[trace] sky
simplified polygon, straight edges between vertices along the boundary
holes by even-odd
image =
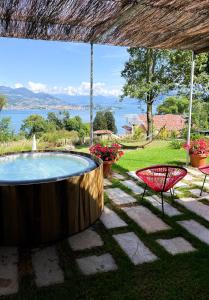
[[[0,85],[15,87],[25,87],[35,92],[58,93],[62,93],[70,95],[89,95],[90,56],[90,45],[81,43],[60,42],[3,38],[0,38],[0,47],[1,51],[0,62]],[[123,47],[95,45],[94,48],[94,94],[105,96],[120,96],[121,90],[124,80],[120,74],[125,62],[128,58],[127,48]]]

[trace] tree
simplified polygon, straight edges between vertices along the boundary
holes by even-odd
[[[83,138],[88,135],[89,135],[90,131],[90,129],[88,125],[82,122],[82,119],[78,116],[74,116],[76,117],[66,119],[64,123],[64,126],[66,130],[70,131],[74,131],[78,132],[79,136],[79,137]]]
[[[189,92],[191,60],[191,51],[183,51],[177,50],[173,51],[150,49],[133,48],[128,50],[130,57],[128,63],[127,61],[121,75],[125,78],[126,82],[123,88],[123,93],[122,97],[128,96],[132,98],[136,98],[146,103],[147,107],[147,127],[148,125],[147,136],[151,135],[152,131],[152,107],[154,102],[158,96],[164,94],[169,90],[174,89],[184,95],[188,96]],[[202,97],[206,101],[209,96],[209,53],[205,54],[196,55],[195,65],[194,84],[195,97],[198,98]]]
[[[137,99],[146,103],[147,109],[147,137],[151,139],[153,129],[152,114],[152,110],[153,104],[159,95],[164,93],[168,91],[171,83],[167,74],[167,70],[166,66],[168,59],[168,51],[164,50],[151,49],[133,48],[129,48],[128,52],[130,56],[129,61],[125,63],[125,66],[121,74],[125,78],[126,82],[123,88],[123,93],[122,98],[126,97],[126,96]]]
[[[6,96],[2,95],[0,95],[0,112],[6,104]]]
[[[183,96],[172,96],[165,98],[162,104],[160,104],[157,108],[157,113],[160,114],[183,114],[188,113],[189,100],[187,97]]]
[[[47,132],[48,131],[53,128],[48,124],[48,123],[42,116],[34,114],[35,115],[31,115],[23,121],[23,123],[21,127],[21,131],[23,131],[27,137],[31,137],[34,133],[35,134],[39,137],[43,133]]]
[[[194,99],[193,103],[192,118],[192,126],[194,130],[201,130],[208,129],[209,125],[209,102],[204,101],[200,99]],[[158,106],[157,111],[160,114],[179,114],[188,115],[189,98],[188,100],[188,98],[184,96],[180,97],[176,96],[171,96],[173,97],[167,97],[164,101],[163,103]]]
[[[99,130],[106,130],[107,128],[107,123],[104,113],[105,112],[99,111],[96,114],[96,115],[93,122],[93,127],[94,131]]]
[[[61,119],[53,112],[49,112],[47,115],[47,121],[51,124],[53,124],[57,131],[58,130],[63,129],[63,123]]]
[[[117,133],[117,127],[116,129],[115,119],[113,113],[110,111],[106,111],[104,114],[104,116],[106,120],[107,125],[107,129],[115,133]]]
[[[209,102],[207,102],[200,100],[195,100],[193,104],[192,119],[192,124],[194,129],[199,130],[204,130],[209,128],[209,113],[208,115],[209,109]]]
[[[9,117],[5,117],[0,120],[0,140],[1,142],[5,142],[11,140],[14,135],[11,129],[11,119]]]

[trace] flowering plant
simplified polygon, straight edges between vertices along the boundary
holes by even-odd
[[[188,153],[190,154],[203,154],[208,155],[209,153],[209,142],[207,140],[203,139],[199,139],[197,140],[191,141],[190,145],[186,144],[183,145],[184,149],[190,152]]]
[[[103,160],[104,161],[112,161],[117,160],[122,156],[125,154],[123,153],[125,152],[121,151],[121,146],[118,144],[113,144],[110,146],[102,146],[101,144],[98,144],[91,146],[89,150],[90,150],[90,153]]]

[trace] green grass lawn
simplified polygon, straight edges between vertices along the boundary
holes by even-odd
[[[117,170],[123,173],[129,171],[134,170],[148,166],[158,164],[170,164],[181,165],[185,164],[186,160],[186,153],[184,149],[174,149],[170,147],[170,142],[166,141],[155,141],[143,149],[133,150],[125,150],[125,154],[117,163],[114,167]]]

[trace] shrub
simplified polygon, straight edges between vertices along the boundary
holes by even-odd
[[[55,131],[44,133],[46,134],[43,134],[40,140],[48,143],[51,145],[59,147],[59,146],[70,145],[78,143],[79,139],[78,134],[76,131],[58,130],[56,131],[55,129]]]
[[[181,149],[183,144],[183,141],[181,140],[173,139],[170,143],[170,147],[174,149]]]
[[[163,128],[160,132],[157,137],[158,137],[158,139],[166,140],[167,139],[171,137],[171,132],[165,128]]]

